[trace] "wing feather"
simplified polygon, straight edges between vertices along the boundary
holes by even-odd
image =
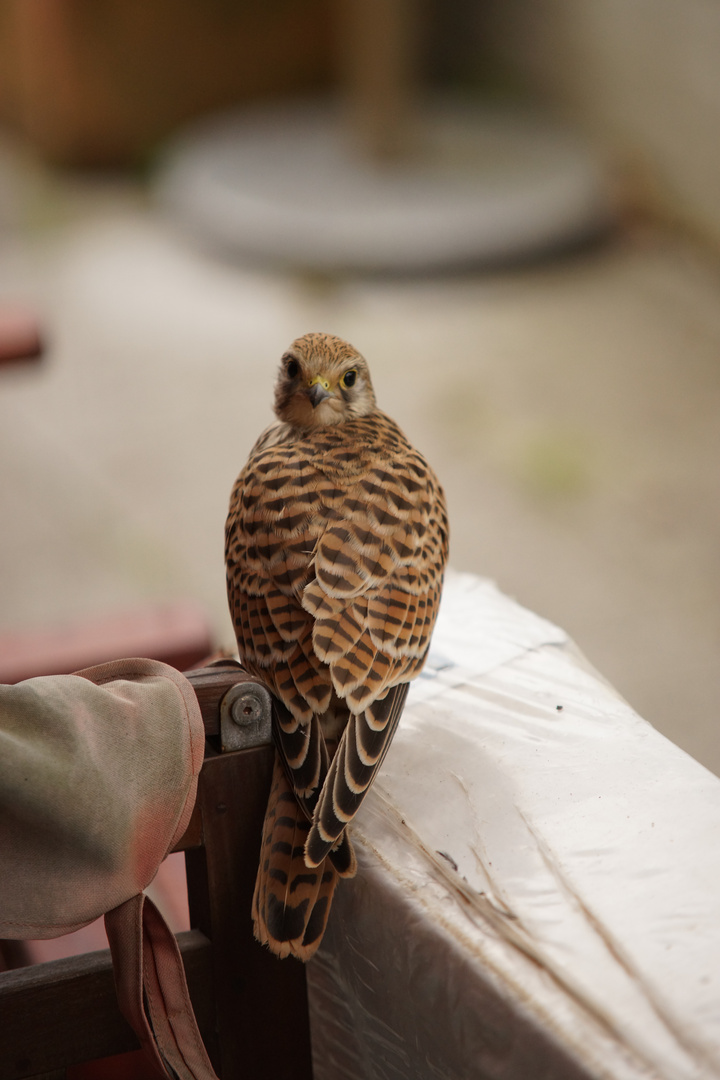
[[[288,778],[308,820],[311,818],[328,770],[329,756],[318,716],[314,715],[308,725],[299,724],[288,710],[278,700],[273,704],[274,722],[273,728],[276,744]]]
[[[393,687],[382,701],[375,701],[371,709],[359,715],[351,715],[329,769],[313,814],[312,826],[305,845],[305,859],[309,866],[317,866],[324,860],[356,813],[388,750],[401,716],[408,690],[408,682]]]

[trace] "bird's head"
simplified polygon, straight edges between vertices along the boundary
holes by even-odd
[[[375,398],[367,362],[351,345],[339,338],[325,333],[308,333],[294,341],[282,357],[275,389],[275,412],[279,419],[301,429],[310,430],[341,423],[346,420],[368,415],[375,407]]]

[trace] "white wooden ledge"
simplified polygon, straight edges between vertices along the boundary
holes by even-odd
[[[587,663],[562,631],[505,598],[492,584],[468,575],[450,575],[426,673],[413,686],[395,742],[353,831],[361,868],[355,881],[340,883],[323,949],[308,967],[316,1080],[515,1078],[611,1077],[668,1080],[720,1077],[720,781],[640,718]]]

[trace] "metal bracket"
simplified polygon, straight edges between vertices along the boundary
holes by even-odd
[[[249,681],[236,683],[226,693],[220,702],[220,724],[221,748],[223,752],[247,749],[272,742],[272,711],[270,694],[267,689],[258,683]]]

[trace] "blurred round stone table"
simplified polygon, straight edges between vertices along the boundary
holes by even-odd
[[[433,272],[466,267],[489,266],[530,259],[574,245],[606,228],[612,216],[603,162],[583,139],[543,117],[510,108],[432,99],[414,109],[402,154],[384,157],[368,155],[347,124],[341,105],[322,101],[259,107],[207,119],[181,136],[168,151],[157,181],[159,202],[199,238],[223,252],[272,264],[332,273],[340,271]]]

